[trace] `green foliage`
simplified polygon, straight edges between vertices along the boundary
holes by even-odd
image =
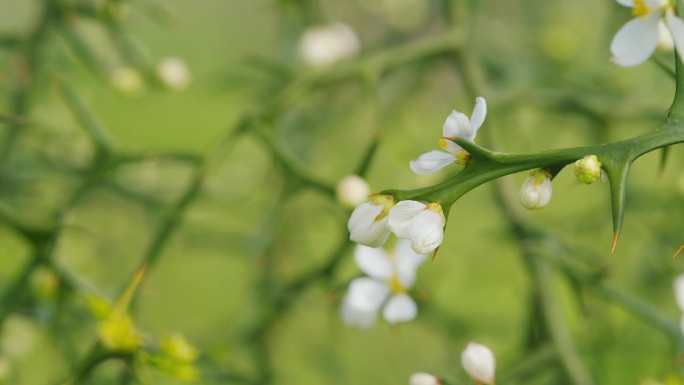
[[[681,260],[669,258],[681,242],[683,175],[680,145],[684,140],[684,64],[670,52],[657,52],[652,63],[632,69],[617,68],[607,60],[610,38],[631,15],[616,3],[387,0],[371,2],[302,1],[160,2],[153,0],[40,0],[32,2],[0,2],[0,307],[0,384],[169,384],[194,380],[203,384],[405,383],[412,372],[428,370],[451,384],[471,383],[457,362],[461,350],[470,339],[485,343],[496,352],[498,384],[571,384],[683,383],[679,367],[684,343],[672,291],[672,279],[681,269]],[[412,294],[418,299],[418,317],[405,325],[388,327],[381,322],[363,332],[346,328],[338,314],[348,283],[358,275],[346,226],[350,213],[335,197],[335,183],[350,173],[362,176],[378,191],[400,200],[439,202],[448,218],[444,243],[432,263],[424,263]],[[477,95],[487,98],[490,113],[475,143],[454,139],[472,157],[464,167],[454,165],[436,176],[414,176],[407,162],[436,146],[443,118],[454,108],[463,112]],[[298,39],[310,26],[342,19],[361,35],[361,53],[327,66],[306,65],[298,55]],[[547,209],[521,213],[513,185],[528,169],[550,169],[555,195]],[[174,93],[155,65],[167,54],[183,55],[192,68],[192,86]],[[597,155],[609,184],[579,185],[566,167],[587,155]],[[621,234],[620,246],[611,256],[608,242]]]

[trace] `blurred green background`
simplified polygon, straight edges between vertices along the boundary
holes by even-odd
[[[613,35],[630,17],[629,10],[612,1],[450,1],[446,0],[266,1],[159,1],[172,15],[170,23],[156,23],[151,0],[131,0],[121,26],[151,64],[171,55],[186,60],[193,80],[188,89],[174,93],[149,83],[142,94],[130,98],[113,90],[106,77],[91,69],[63,36],[48,38],[27,119],[1,170],[0,202],[35,226],[59,221],[65,227],[54,245],[55,262],[96,292],[114,300],[139,263],[165,213],[183,193],[192,176],[192,164],[163,157],[167,154],[203,155],[223,139],[245,113],[262,111],[291,84],[320,74],[333,74],[457,30],[463,37],[462,54],[480,70],[486,85],[476,91],[488,101],[489,113],[477,142],[498,151],[525,152],[622,140],[654,128],[663,120],[674,91],[674,80],[652,61],[628,70],[610,64],[608,46]],[[489,345],[497,356],[499,374],[514,371],[524,359],[531,285],[518,240],[510,236],[506,219],[493,202],[493,185],[483,185],[454,204],[439,255],[420,269],[417,287],[421,298],[417,320],[394,327],[380,322],[367,332],[348,328],[339,319],[339,302],[347,282],[359,274],[348,248],[339,267],[327,282],[310,285],[269,327],[260,359],[245,333],[268,313],[260,293],[274,288],[327,261],[339,242],[347,238],[346,221],[350,212],[317,190],[298,192],[283,208],[282,226],[273,233],[274,207],[291,181],[261,136],[250,133],[231,138],[169,241],[141,291],[133,316],[139,328],[154,337],[180,330],[203,352],[201,384],[246,383],[264,360],[270,364],[273,384],[405,384],[411,372],[426,371],[466,384],[471,382],[460,367],[459,354],[469,339]],[[374,191],[432,185],[457,172],[455,165],[431,176],[414,175],[407,162],[436,147],[444,119],[454,108],[469,115],[474,103],[453,60],[437,55],[398,65],[379,79],[370,99],[365,84],[354,77],[303,88],[265,120],[263,131],[305,174],[330,186],[357,168],[377,129],[384,133],[366,178]],[[554,181],[554,196],[548,208],[524,213],[529,221],[577,248],[573,252],[540,244],[551,259],[578,260],[593,269],[605,269],[605,282],[650,304],[675,324],[680,316],[672,294],[672,278],[684,269],[681,261],[668,259],[683,239],[684,156],[679,145],[671,149],[666,167],[659,172],[659,152],[648,154],[634,165],[629,181],[626,218],[618,248],[610,255],[612,235],[608,185],[579,185],[568,167]],[[587,289],[578,292],[560,272],[556,275],[561,304],[577,349],[598,384],[675,383],[677,351],[672,340],[649,323]],[[10,364],[9,384],[53,384],[65,378],[95,339],[95,325],[81,297],[40,300],[28,293],[0,327],[0,357]],[[138,160],[110,170],[68,211],[62,212],[81,177],[77,171],[92,161],[94,147],[55,89],[56,74],[67,78],[104,125],[122,153],[144,155]],[[311,69],[297,57],[297,41],[307,26],[339,20],[354,28],[361,42],[360,56],[326,69]],[[0,293],[9,289],[30,257],[29,245],[11,227],[0,224]],[[24,36],[36,28],[43,0],[4,1],[0,1],[0,36]],[[95,19],[81,18],[69,25],[107,69],[126,62]],[[10,115],[17,61],[15,50],[0,50],[1,113]],[[524,380],[499,383],[571,384],[553,363]],[[96,370],[88,384],[120,383],[123,364],[112,360]],[[157,372],[152,383],[176,383]],[[670,64],[673,52],[661,51],[656,55]],[[526,174],[508,177],[520,186]]]

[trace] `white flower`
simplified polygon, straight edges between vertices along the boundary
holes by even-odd
[[[397,203],[389,212],[388,228],[397,235],[397,237],[410,240],[411,246],[416,253],[423,254],[428,254],[433,252],[442,243],[445,223],[445,218],[440,204],[436,203],[431,203],[427,205],[416,201],[407,200]]]
[[[433,173],[443,168],[452,163],[465,164],[469,160],[470,156],[465,150],[452,141],[455,137],[472,142],[475,138],[478,130],[482,124],[486,116],[487,110],[485,99],[481,97],[477,97],[475,106],[470,119],[464,114],[455,110],[447,117],[443,127],[443,135],[439,142],[441,148],[448,152],[436,151],[432,151],[421,155],[415,160],[410,162],[410,166],[411,170],[418,174],[428,174]]]
[[[441,381],[436,377],[430,374],[426,373],[419,372],[412,374],[409,380],[409,385],[440,385]]]
[[[469,341],[461,356],[461,362],[466,372],[478,383],[493,384],[495,381],[495,359],[493,353],[487,346]]]
[[[659,28],[659,23],[664,18],[675,46],[680,56],[684,54],[684,20],[674,15],[674,2],[670,0],[617,0],[620,4],[632,8],[632,13],[635,17],[623,26],[617,33],[611,43],[610,49],[613,56],[612,61],[621,66],[629,67],[637,65],[645,61],[655,50],[659,42],[661,34]]]
[[[324,67],[340,60],[354,56],[360,51],[360,44],[358,38],[353,30],[345,24],[338,22],[328,25],[312,27],[306,30],[301,37],[299,43],[299,55],[308,64],[315,67]]]
[[[552,194],[552,190],[551,175],[549,171],[541,169],[532,170],[522,186],[519,195],[520,202],[526,209],[533,209],[545,207],[550,201]]]
[[[388,222],[388,212],[394,205],[394,199],[392,196],[378,195],[370,198],[369,202],[359,205],[352,213],[348,223],[348,229],[350,233],[350,240],[371,247],[377,247],[383,245],[391,233],[387,226]]]
[[[428,256],[415,253],[411,248],[408,241],[399,239],[393,255],[380,248],[373,248],[357,244],[354,254],[355,261],[359,267],[367,276],[354,279],[350,284],[347,295],[343,301],[341,312],[343,320],[346,324],[364,329],[372,326],[381,307],[383,319],[392,324],[412,320],[417,314],[417,304],[405,293],[414,283],[417,269],[425,260]]]
[[[163,85],[172,90],[181,90],[187,87],[190,82],[190,72],[186,64],[182,59],[173,57],[162,59],[157,66],[157,74]]]
[[[365,202],[371,193],[368,183],[362,178],[356,175],[348,175],[339,181],[336,187],[336,195],[337,199],[343,206],[351,208],[359,205]]]

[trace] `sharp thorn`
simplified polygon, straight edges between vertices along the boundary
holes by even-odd
[[[618,239],[618,233],[615,233],[614,236],[611,251],[611,253],[614,253]]]
[[[683,250],[684,250],[684,243],[683,245],[679,247],[677,251],[676,251],[672,257],[672,259],[675,259],[679,253]]]

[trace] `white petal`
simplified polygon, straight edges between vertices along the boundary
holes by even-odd
[[[634,7],[634,0],[617,0],[617,2],[624,6],[630,7]]]
[[[417,215],[409,224],[407,228],[408,237],[411,241],[411,245],[414,251],[419,254],[428,254],[433,252],[441,243],[443,239],[443,230],[445,223],[443,213],[429,210],[425,210]]]
[[[357,245],[354,251],[354,258],[356,263],[364,273],[371,277],[382,281],[391,279],[393,272],[393,266],[388,254],[381,248],[373,248],[361,245]]]
[[[417,314],[417,306],[412,298],[405,294],[399,294],[392,297],[384,308],[383,311],[383,318],[389,323],[393,324],[395,323],[409,321],[415,318]]]
[[[684,274],[676,277],[673,284],[674,290],[675,299],[679,307],[683,312],[684,310]]]
[[[415,160],[410,162],[410,167],[413,172],[421,175],[433,173],[455,162],[454,156],[450,153],[438,151],[432,151],[421,155]]]
[[[627,67],[639,64],[646,60],[654,51],[657,45],[658,39],[658,25],[659,16],[658,12],[654,12],[645,20],[638,18],[634,18],[623,26],[617,33],[613,39],[610,49],[613,56],[612,59],[616,64]]]
[[[462,353],[461,357],[461,361],[464,368],[469,375],[478,382],[488,383],[490,384],[494,382],[495,370],[495,359],[493,354],[489,348],[483,345],[473,342],[469,342],[467,346]]]
[[[478,130],[484,121],[487,113],[487,108],[485,99],[482,97],[476,97],[476,104],[471,117],[470,122],[473,131],[472,138],[465,138],[471,141],[475,138]]]
[[[357,327],[364,330],[369,328],[373,326],[376,320],[377,316],[377,311],[361,311],[357,310],[350,305],[349,302],[348,295],[343,301],[341,308],[341,316],[343,321],[346,325],[353,326]]]
[[[410,241],[406,239],[399,239],[396,244],[394,253],[396,260],[399,265],[404,263],[409,264],[416,269],[428,258],[428,254],[418,254],[412,249],[410,245]]]
[[[405,201],[401,201],[394,206],[389,212],[388,218],[389,216],[388,226],[395,235],[400,238],[409,238],[407,231],[407,226],[412,219],[422,211],[426,209],[427,205],[416,201],[407,200]]]
[[[348,223],[348,229],[350,233],[350,240],[362,244],[372,247],[377,247],[383,245],[391,233],[387,227],[388,217],[386,216],[378,221],[377,218],[382,212],[385,206],[371,203],[365,203],[360,205],[353,211]]]
[[[672,11],[667,11],[667,22],[670,29],[676,50],[682,60],[684,61],[684,20],[672,14]]]
[[[395,254],[395,261],[396,271],[400,284],[405,288],[410,288],[414,283],[418,267],[427,259],[428,255],[426,254],[418,254],[412,249],[410,241],[405,239],[400,239],[397,243],[394,254]]]
[[[357,311],[364,312],[373,312],[377,311],[390,293],[390,289],[386,284],[367,277],[355,278],[350,284],[348,294],[349,306]]]
[[[453,110],[451,114],[447,117],[443,126],[443,136],[448,137],[456,137],[463,138],[469,140],[473,135],[473,130],[470,122],[466,115],[460,112]]]

